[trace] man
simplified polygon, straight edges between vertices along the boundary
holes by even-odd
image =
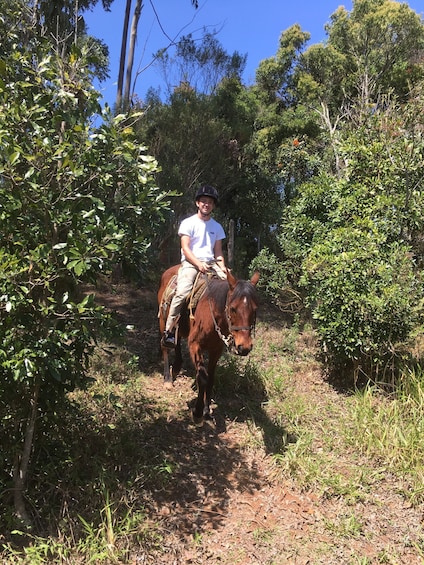
[[[218,192],[213,186],[205,185],[198,189],[195,198],[197,213],[183,220],[180,225],[178,233],[181,241],[181,266],[178,272],[176,292],[171,302],[165,330],[162,340],[162,345],[168,348],[174,348],[176,344],[175,332],[180,313],[188,295],[191,291],[198,272],[207,273],[210,268],[209,262],[216,261],[219,268],[225,273],[226,271],[222,247],[222,240],[226,238],[223,227],[211,217],[214,208],[218,201]]]

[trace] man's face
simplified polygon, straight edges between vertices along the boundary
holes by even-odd
[[[201,214],[206,216],[210,214],[212,211],[214,207],[215,203],[214,199],[208,196],[201,196],[196,202],[198,209]]]

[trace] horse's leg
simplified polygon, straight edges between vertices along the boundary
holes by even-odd
[[[182,365],[182,359],[181,344],[180,340],[178,340],[174,352],[175,353],[174,362],[172,366],[172,376],[174,380],[177,377],[180,372]]]
[[[161,347],[164,365],[164,387],[167,389],[173,389],[173,382],[178,375],[181,369],[182,365],[182,359],[181,344],[179,340],[174,350],[175,354],[174,362],[171,368],[169,360],[169,348]]]
[[[210,410],[210,406],[212,398],[212,394],[214,385],[215,372],[216,366],[221,355],[223,350],[223,346],[219,348],[209,351],[209,355],[207,377],[206,389],[205,394],[205,402],[203,410],[204,420],[213,420],[213,418]]]
[[[163,362],[163,379],[164,387],[168,389],[172,389],[172,378],[171,371],[169,365],[169,353],[167,348],[165,347],[161,347]]]
[[[200,346],[196,342],[192,341],[189,345],[190,355],[196,370],[197,394],[197,398],[192,412],[193,420],[196,425],[201,425],[203,422],[203,417],[208,378],[208,374],[204,364],[204,360]]]

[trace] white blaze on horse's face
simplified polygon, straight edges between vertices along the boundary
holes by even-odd
[[[259,279],[259,272],[255,272],[249,282],[245,281],[237,281],[229,270],[228,275],[228,280],[230,292],[229,303],[226,308],[228,327],[230,334],[231,342],[230,351],[238,355],[247,356],[252,349],[253,345],[252,335],[254,331],[256,320],[256,313],[258,305],[255,289],[257,283]]]

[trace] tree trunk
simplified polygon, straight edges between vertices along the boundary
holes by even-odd
[[[27,511],[24,496],[27,480],[28,470],[31,452],[32,451],[38,407],[38,402],[41,383],[41,379],[38,375],[35,380],[33,394],[31,402],[30,411],[25,431],[22,451],[21,455],[17,457],[14,470],[14,503],[15,513],[17,517],[25,526],[29,527],[32,525],[31,520]]]
[[[335,166],[337,175],[340,176],[342,169],[344,165],[341,161],[338,143],[337,140],[338,125],[341,115],[335,118],[334,124],[331,123],[329,108],[326,102],[321,101],[321,111],[317,111],[321,119],[323,127],[328,131],[330,142],[331,148],[332,148],[335,160]]]
[[[122,108],[122,99],[124,76],[125,65],[126,57],[126,52],[128,36],[128,31],[132,0],[126,0],[126,6],[125,10],[123,30],[122,35],[120,58],[119,68],[117,89],[116,106],[117,111],[120,111]]]
[[[138,24],[142,9],[143,5],[143,0],[136,0],[136,3],[133,16],[131,27],[130,40],[128,58],[126,69],[125,87],[124,91],[123,100],[123,106],[125,110],[128,110],[130,105],[130,97],[131,83],[133,68],[135,48],[137,37],[137,32]]]
[[[78,20],[79,8],[79,4],[78,0],[75,0],[74,15],[75,20],[74,35],[74,42],[75,46],[77,44],[78,36]]]
[[[128,60],[126,67],[125,90],[124,89],[124,75],[126,59],[126,53],[129,21],[131,9],[131,4],[132,0],[126,0],[126,5],[122,37],[120,58],[118,79],[116,103],[116,108],[118,111],[129,108],[131,84],[133,68],[135,47],[137,36],[137,29],[139,20],[143,6],[143,0],[136,0],[135,8],[131,28],[129,51]],[[197,9],[198,7],[198,0],[191,0],[192,5]]]
[[[234,232],[235,228],[234,221],[232,218],[229,223],[229,234],[227,247],[228,257],[228,266],[231,268],[235,267],[234,266]]]

